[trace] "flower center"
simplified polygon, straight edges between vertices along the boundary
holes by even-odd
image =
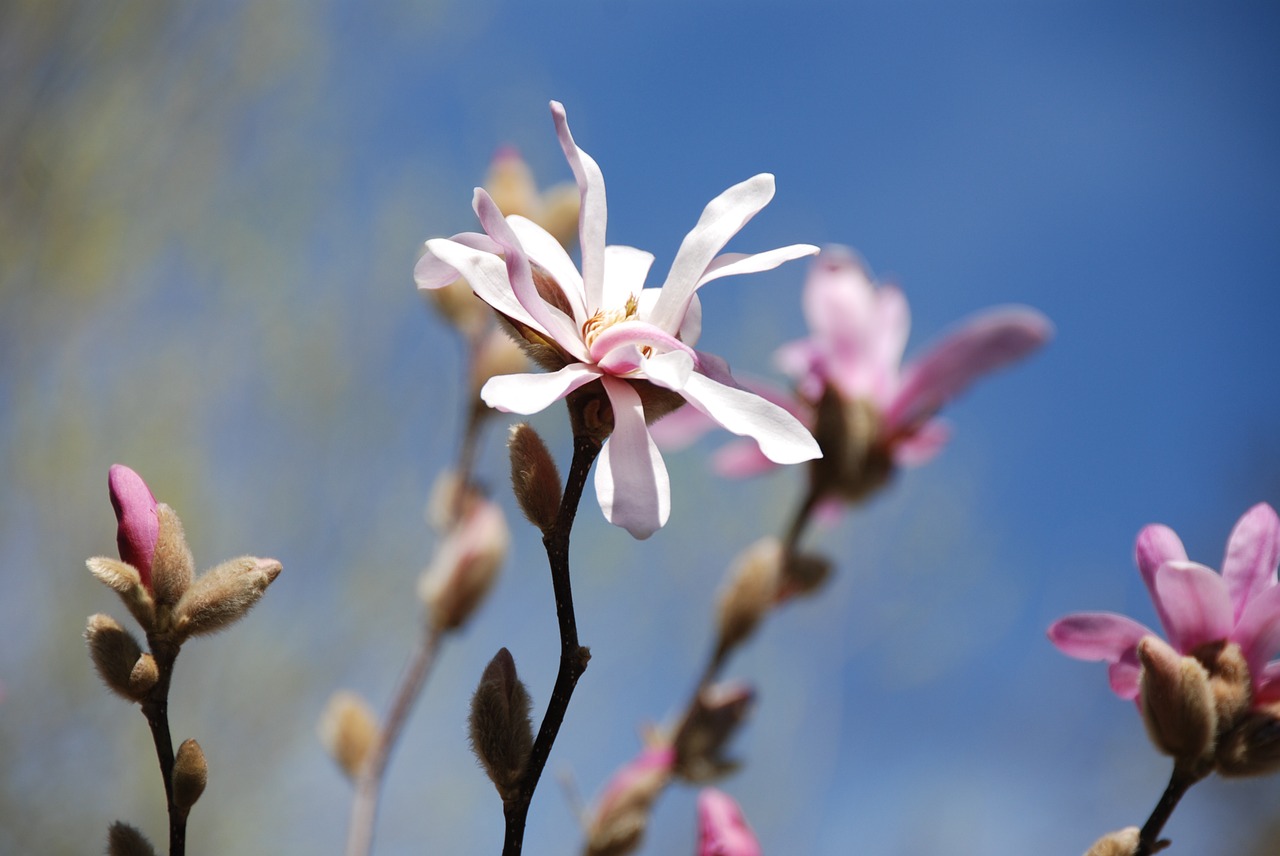
[[[627,300],[622,310],[598,310],[582,324],[582,333],[585,344],[590,348],[602,332],[613,325],[624,321],[637,319],[638,310],[638,302],[635,296],[631,295]]]

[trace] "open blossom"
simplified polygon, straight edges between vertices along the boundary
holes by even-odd
[[[138,571],[143,587],[151,589],[151,568],[160,528],[157,512],[157,503],[149,488],[138,474],[127,466],[116,464],[109,468],[109,487],[110,499],[118,521],[117,540],[118,549],[121,560],[133,566]]]
[[[693,350],[701,330],[701,310],[696,291],[706,283],[725,276],[769,270],[786,261],[817,252],[816,246],[793,245],[758,254],[719,253],[723,247],[774,195],[774,177],[763,173],[732,187],[710,202],[682,243],[662,287],[644,288],[653,255],[635,248],[604,243],[607,214],[604,180],[597,163],[574,143],[562,105],[551,102],[558,138],[576,179],[580,194],[579,241],[582,263],[580,272],[559,242],[541,227],[518,214],[504,217],[488,193],[477,187],[473,207],[485,231],[432,240],[414,272],[419,288],[438,288],[462,274],[478,295],[510,323],[548,373],[504,375],[488,380],[480,395],[491,408],[522,414],[532,414],[590,384],[598,384],[607,398],[613,430],[602,448],[595,476],[596,493],[605,518],[642,539],[664,525],[669,515],[669,483],[665,466],[646,424],[686,401],[728,431],[750,438],[765,457],[777,463],[799,463],[819,456],[819,447],[802,425],[784,409],[738,387],[719,358]]]
[[[762,850],[753,832],[747,824],[737,803],[728,795],[716,789],[708,788],[700,793],[698,799],[699,833],[697,856],[761,856]]]
[[[780,348],[776,356],[779,367],[793,379],[796,397],[758,384],[751,388],[796,414],[814,433],[823,451],[820,476],[824,492],[855,500],[883,482],[894,466],[920,464],[934,456],[950,437],[948,428],[935,414],[981,376],[1026,356],[1048,341],[1053,327],[1041,313],[1026,307],[1012,306],[989,309],[965,321],[915,361],[901,363],[909,331],[909,310],[902,292],[892,285],[874,285],[857,256],[845,247],[826,248],[810,267],[802,305],[811,335]],[[773,464],[744,444],[735,443],[720,451],[716,468],[728,476],[747,476],[769,469]],[[697,431],[697,415],[684,413],[669,428],[674,443],[691,438]]]
[[[1280,520],[1272,507],[1262,502],[1241,516],[1229,538],[1221,575],[1203,565],[1189,561],[1182,544],[1173,530],[1161,525],[1146,526],[1138,536],[1135,551],[1137,565],[1170,645],[1181,654],[1206,656],[1206,652],[1227,642],[1238,646],[1248,671],[1252,702],[1256,705],[1280,699],[1280,662],[1270,662],[1280,651],[1280,588],[1277,584],[1277,566],[1280,561]],[[1155,633],[1140,623],[1122,615],[1100,612],[1069,615],[1049,627],[1049,639],[1063,652],[1075,658],[1108,662],[1111,688],[1122,698],[1135,699],[1139,692],[1138,642]]]

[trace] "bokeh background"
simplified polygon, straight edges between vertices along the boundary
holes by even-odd
[[[911,352],[967,313],[998,302],[1030,303],[1054,319],[1058,338],[1038,357],[987,382],[949,411],[956,433],[945,453],[814,539],[841,567],[825,596],[783,609],[727,671],[760,686],[759,708],[736,746],[747,765],[723,786],[739,799],[770,854],[1080,853],[1102,832],[1144,820],[1168,776],[1131,707],[1109,694],[1102,667],[1064,659],[1044,640],[1044,627],[1065,612],[1105,608],[1156,621],[1130,557],[1136,531],[1153,520],[1174,526],[1195,559],[1217,566],[1231,525],[1254,502],[1280,503],[1280,296],[1280,16],[1273,4],[1149,2],[633,2],[211,2],[14,0],[0,5],[0,732],[0,852],[100,853],[109,821],[124,818],[163,838],[162,794],[143,717],[100,688],[79,635],[90,612],[124,612],[82,561],[115,550],[106,468],[125,461],[181,513],[202,566],[245,551],[280,558],[286,569],[260,606],[234,631],[190,644],[179,661],[171,712],[177,738],[198,737],[211,760],[211,783],[191,822],[192,853],[338,853],[351,793],[313,733],[329,692],[346,686],[384,707],[420,621],[413,589],[434,542],[422,514],[431,483],[457,452],[461,345],[412,287],[411,270],[423,238],[473,228],[468,200],[498,145],[516,144],[546,183],[570,178],[553,136],[547,100],[564,101],[579,142],[600,161],[610,190],[610,239],[655,251],[659,276],[707,199],[760,170],[777,174],[778,198],[729,248],[750,251],[798,241],[848,243],[908,292],[914,319]],[[777,531],[800,490],[799,471],[732,485],[707,474],[708,443],[672,456],[672,523],[640,544],[584,504],[573,547],[580,632],[594,652],[533,807],[527,853],[574,853],[580,839],[574,809],[639,748],[638,728],[673,715],[697,675],[717,583],[732,554],[761,533]],[[501,848],[500,803],[464,745],[466,698],[488,657],[507,645],[541,708],[554,677],[557,641],[545,561],[533,529],[514,519],[515,548],[489,604],[446,649],[391,769],[379,831],[379,853],[495,853]],[[745,372],[769,375],[771,350],[804,332],[798,298],[804,267],[796,265],[706,288],[704,346]],[[1208,782],[1194,789],[1167,829],[1180,854],[1275,854],[1280,781]],[[658,804],[645,853],[692,853],[694,791],[675,788]],[[479,466],[507,505],[500,425],[494,425]],[[559,409],[533,420],[563,459],[569,442]]]

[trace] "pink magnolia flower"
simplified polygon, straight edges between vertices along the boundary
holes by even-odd
[[[757,254],[717,254],[735,233],[772,199],[774,178],[764,173],[732,187],[710,202],[679,248],[667,278],[659,289],[643,287],[654,256],[632,247],[605,244],[607,212],[603,176],[596,162],[573,141],[562,105],[553,101],[551,107],[559,140],[579,186],[581,273],[558,241],[532,221],[516,215],[504,217],[485,190],[476,188],[473,207],[486,233],[468,233],[427,241],[427,252],[414,270],[419,288],[438,288],[460,275],[529,343],[550,373],[504,375],[488,380],[480,395],[491,408],[522,414],[536,413],[587,384],[600,383],[612,409],[613,429],[601,452],[595,474],[596,493],[606,519],[643,539],[664,525],[669,515],[669,482],[665,465],[646,425],[659,413],[647,413],[643,396],[654,386],[671,392],[731,432],[751,438],[764,456],[777,463],[798,463],[819,456],[818,445],[800,423],[785,410],[737,386],[719,358],[693,350],[701,330],[701,310],[696,291],[704,284],[720,277],[771,269],[786,261],[817,252],[816,246],[797,244]]]
[[[1272,507],[1262,502],[1242,515],[1230,535],[1220,575],[1208,567],[1189,561],[1180,539],[1169,527],[1150,524],[1139,533],[1135,549],[1136,562],[1171,646],[1183,655],[1191,655],[1204,645],[1221,642],[1237,643],[1247,665],[1255,704],[1280,699],[1280,662],[1268,662],[1280,652],[1280,588],[1277,584],[1277,566],[1280,562],[1280,520]],[[1126,616],[1106,612],[1073,614],[1054,623],[1048,630],[1049,639],[1065,654],[1080,659],[1108,662],[1111,688],[1122,698],[1132,699],[1138,696],[1140,669],[1137,657],[1137,642],[1156,633]]]
[[[752,389],[795,413],[817,434],[824,453],[823,466],[844,467],[839,450],[848,447],[858,460],[836,482],[862,481],[868,461],[880,463],[881,476],[893,465],[916,465],[931,459],[949,439],[949,428],[934,416],[979,377],[1031,354],[1052,336],[1052,325],[1041,313],[1027,307],[1011,306],[991,308],[965,321],[915,361],[901,364],[909,329],[909,309],[901,290],[891,285],[876,286],[855,254],[844,246],[826,248],[811,266],[802,303],[811,336],[781,347],[776,356],[779,367],[794,380],[798,401],[783,392],[752,385]],[[726,475],[746,477],[773,466],[743,444],[730,444],[717,457],[716,468]],[[819,408],[830,394],[846,414],[827,430],[820,423]],[[678,435],[681,420],[696,421],[696,414],[682,414],[668,430]],[[844,492],[857,495],[862,486],[853,484]]]
[[[762,850],[754,834],[746,822],[738,805],[729,795],[712,788],[706,788],[699,794],[698,803],[699,829],[698,856],[761,856]]]
[[[110,499],[118,521],[117,541],[120,558],[138,570],[143,585],[146,589],[151,590],[151,567],[159,533],[159,522],[156,510],[158,504],[148,487],[139,475],[127,466],[116,464],[109,468],[109,485]]]

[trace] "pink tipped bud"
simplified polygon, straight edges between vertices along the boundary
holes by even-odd
[[[738,768],[737,762],[725,756],[725,747],[749,714],[755,699],[755,693],[750,685],[740,682],[725,682],[702,689],[675,735],[674,744],[677,755],[676,772],[687,781],[699,783],[709,782]]]
[[[478,502],[442,541],[430,566],[424,571],[419,583],[419,592],[434,626],[446,630],[456,629],[464,623],[482,601],[494,582],[505,558],[510,542],[510,534],[500,507],[486,500]]]
[[[149,488],[138,474],[127,466],[116,464],[109,469],[109,483],[110,499],[118,521],[117,540],[120,558],[138,570],[143,586],[150,590],[152,562],[160,529],[157,514],[157,503]]]
[[[737,803],[728,795],[715,789],[708,788],[701,792],[698,799],[699,831],[698,856],[761,856],[762,850],[753,832],[747,824]]]
[[[587,830],[586,856],[613,856],[631,852],[638,847],[643,837],[652,807],[657,797],[670,780],[676,759],[675,750],[667,745],[647,749],[616,773],[606,787]]]

